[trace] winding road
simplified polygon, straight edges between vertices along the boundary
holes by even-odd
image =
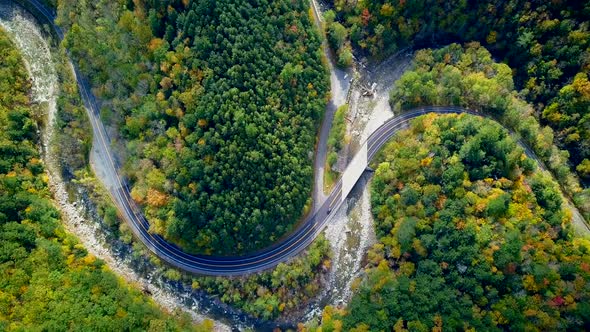
[[[372,133],[362,145],[357,154],[350,163],[330,194],[320,200],[315,200],[313,212],[309,214],[296,230],[279,242],[258,252],[242,256],[222,257],[188,254],[158,235],[149,232],[150,225],[139,208],[131,198],[129,188],[119,174],[117,165],[114,160],[104,126],[99,117],[97,103],[92,93],[88,81],[83,78],[74,65],[78,84],[94,133],[94,149],[98,149],[101,160],[104,164],[105,172],[100,178],[107,177],[114,183],[107,186],[122,215],[138,239],[157,256],[171,265],[188,272],[196,274],[218,276],[231,276],[248,274],[268,269],[288,260],[301,252],[314,240],[331,218],[335,211],[341,206],[377,151],[396,133],[406,127],[410,120],[427,113],[447,114],[452,113],[467,113],[480,116],[485,116],[479,113],[459,108],[447,107],[431,107],[416,109],[390,119]],[[54,22],[56,14],[37,0],[17,0],[22,4],[38,19],[48,23],[59,40],[63,39],[64,33]],[[530,149],[526,149],[526,154],[538,161]],[[319,167],[323,167],[323,162],[316,162],[316,175]],[[328,113],[333,115],[334,105],[328,105],[332,108]],[[323,151],[325,160],[325,149],[318,147],[318,151]],[[321,132],[327,136],[327,131],[323,128]]]

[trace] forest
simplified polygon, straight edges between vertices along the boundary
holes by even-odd
[[[388,330],[402,331],[481,330],[582,330],[590,326],[590,242],[586,239],[574,238],[570,224],[571,214],[565,207],[559,187],[546,172],[541,172],[510,135],[497,122],[468,115],[437,115],[431,114],[413,120],[409,128],[399,133],[382,150],[374,163],[376,170],[371,187],[371,197],[378,242],[368,253],[367,273],[346,310],[327,308],[323,313],[322,331],[365,331]]]
[[[559,147],[569,152],[569,160],[574,170],[588,182],[589,178],[590,156],[590,85],[587,80],[590,69],[590,3],[586,1],[569,0],[559,1],[526,0],[446,1],[359,1],[333,0],[334,10],[326,14],[327,31],[333,47],[339,55],[350,52],[353,47],[362,53],[381,59],[400,50],[410,47],[445,45],[451,42],[464,42],[479,41],[497,57],[512,67],[515,85],[525,99],[533,105],[539,120],[555,129],[555,141]]]
[[[306,251],[288,262],[278,264],[274,269],[238,278],[216,277],[192,277],[192,288],[204,290],[208,293],[219,297],[221,301],[241,309],[255,317],[267,320],[285,319],[290,314],[305,310],[306,306],[313,302],[326,284],[323,280],[331,266],[330,253],[330,242],[321,234],[309,247]]]
[[[19,54],[3,30],[0,29],[0,330],[7,331],[39,330],[60,331],[79,329],[172,331],[177,330],[207,331],[212,329],[211,322],[207,321],[195,327],[189,317],[183,314],[164,313],[145,295],[126,284],[105,266],[103,262],[87,252],[74,236],[68,233],[61,224],[60,214],[53,205],[43,162],[40,160],[38,131],[40,118],[37,104],[33,105],[30,100],[30,83],[27,71]]]
[[[510,67],[505,64],[494,62],[489,52],[477,43],[470,43],[463,46],[454,43],[438,50],[424,49],[415,53],[413,68],[402,75],[391,92],[390,99],[394,111],[401,111],[420,106],[438,105],[443,106],[458,106],[480,111],[495,118],[508,128],[516,132],[556,177],[563,190],[572,200],[586,219],[590,221],[590,188],[584,188],[568,164],[569,152],[558,148],[553,144],[556,134],[549,126],[542,127],[536,119],[533,107],[526,103],[515,90]]]
[[[310,17],[307,1],[244,1],[148,1],[144,4],[124,1],[94,4],[65,1],[58,1],[59,24],[69,29],[64,44],[89,78],[102,104],[101,114],[104,120],[114,128],[111,132],[116,141],[124,173],[131,183],[133,199],[142,206],[151,224],[151,229],[190,252],[212,254],[235,254],[252,251],[270,244],[289,231],[294,223],[300,219],[310,196],[313,175],[312,160],[317,128],[325,108],[328,83],[320,49],[321,41]]]
[[[455,105],[480,111],[499,122],[467,116],[426,116],[415,120],[384,149],[372,166],[376,171],[370,188],[378,243],[367,253],[364,276],[352,285],[355,294],[347,308],[324,308],[321,331],[426,330],[590,330],[590,241],[575,237],[565,199],[571,198],[586,218],[590,220],[590,189],[582,187],[578,178],[590,180],[590,161],[589,4],[572,1],[396,1],[334,1],[334,9],[325,14],[327,41],[336,52],[338,65],[345,67],[353,64],[353,53],[381,59],[407,47],[478,41],[416,52],[413,67],[397,82],[390,101],[395,113],[424,105]],[[314,29],[308,1],[165,0],[84,2],[48,0],[57,4],[58,23],[68,30],[64,45],[92,84],[125,176],[129,180],[133,199],[141,205],[155,231],[189,252],[220,255],[250,252],[274,242],[288,232],[309,205],[315,135],[325,107],[329,87],[318,33]],[[0,294],[0,330],[40,327],[50,330],[68,329],[72,321],[103,329],[176,330],[208,330],[211,322],[196,327],[183,315],[162,313],[148,298],[123,283],[61,227],[59,214],[51,204],[46,175],[38,153],[35,111],[27,98],[28,83],[23,66],[7,72],[4,68],[21,62],[13,52],[0,72],[0,155],[0,187],[0,247],[4,253]],[[168,280],[185,282],[261,319],[273,319],[303,307],[321,290],[322,274],[331,269],[326,238],[318,238],[305,254],[273,270],[243,278],[190,277],[149,258]],[[90,137],[74,81],[64,79],[58,114],[58,147],[65,176],[90,186],[100,187],[87,168]],[[103,192],[97,211],[109,228],[119,227],[123,242],[132,243],[132,235]],[[344,107],[337,112],[329,140],[328,165],[332,166],[344,142]],[[552,174],[541,170],[503,126],[531,148]],[[136,241],[131,248],[137,256],[148,250]]]

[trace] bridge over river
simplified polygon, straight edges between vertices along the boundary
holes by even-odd
[[[312,242],[330,221],[335,211],[342,206],[349,194],[381,147],[397,132],[406,127],[411,119],[430,112],[442,114],[455,113],[468,113],[483,116],[479,113],[459,108],[449,107],[429,107],[412,110],[389,119],[376,129],[360,147],[358,152],[348,165],[329,196],[321,202],[317,202],[314,210],[298,226],[295,230],[273,245],[257,252],[240,256],[224,257],[188,254],[159,235],[150,232],[150,226],[140,209],[131,198],[128,186],[119,174],[119,167],[115,161],[106,130],[100,118],[96,101],[91,92],[90,85],[74,67],[79,88],[94,132],[93,145],[94,163],[102,165],[96,174],[103,182],[109,191],[121,214],[139,240],[157,256],[171,265],[191,273],[216,276],[227,276],[248,274],[268,269],[288,260],[302,251]],[[43,19],[50,25],[57,40],[63,40],[63,32],[54,22],[55,14],[37,0],[18,0],[39,19]],[[526,154],[538,161],[532,152],[525,146]]]

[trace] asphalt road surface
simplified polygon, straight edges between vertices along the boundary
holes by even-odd
[[[268,269],[295,256],[305,249],[319,234],[349,193],[342,191],[342,179],[337,183],[333,190],[323,202],[318,202],[314,211],[301,223],[297,229],[277,243],[258,252],[241,256],[223,257],[187,254],[176,246],[166,241],[160,236],[149,232],[149,224],[139,208],[131,198],[129,189],[126,183],[119,175],[118,166],[114,160],[107,135],[99,116],[95,98],[92,94],[88,81],[84,79],[74,66],[77,80],[94,132],[94,143],[106,165],[102,165],[107,169],[106,176],[111,178],[107,180],[115,185],[107,186],[120,211],[138,239],[144,243],[154,254],[171,265],[188,272],[203,275],[222,276],[243,275]],[[442,114],[453,113],[468,113],[480,116],[477,112],[451,107],[428,107],[410,111],[390,119],[369,136],[366,142],[368,150],[366,165],[387,141],[400,130],[404,128],[411,119],[430,112]],[[62,30],[54,24],[55,13],[36,0],[19,0],[37,19],[51,26],[59,40],[64,39]],[[537,160],[528,147],[525,153]],[[359,179],[347,179],[355,181]]]

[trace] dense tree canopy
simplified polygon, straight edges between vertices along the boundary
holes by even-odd
[[[373,209],[379,241],[368,254],[369,268],[366,277],[344,313],[328,309],[324,315],[324,330],[342,329],[347,331],[408,330],[422,331],[439,330],[580,330],[590,327],[590,243],[586,240],[572,238],[569,212],[565,210],[559,188],[548,175],[537,171],[533,162],[498,123],[467,115],[438,116],[431,114],[414,120],[409,129],[398,134],[380,153],[375,163],[376,171],[371,188]]]
[[[488,51],[477,43],[469,43],[465,47],[455,44],[436,50],[427,49],[416,52],[413,68],[405,73],[397,82],[391,93],[391,103],[395,110],[403,110],[425,105],[460,106],[482,111],[497,118],[504,125],[519,134],[523,140],[548,167],[554,174],[564,190],[574,201],[587,220],[590,220],[590,189],[581,187],[578,179],[571,171],[568,165],[569,152],[557,149],[553,144],[555,134],[550,127],[541,127],[535,118],[533,108],[519,98],[513,89],[514,85],[510,74],[511,70],[507,65],[495,63]]]
[[[571,0],[559,1],[528,0],[442,1],[391,1],[387,0],[361,1],[334,0],[334,11],[327,14],[328,34],[340,42],[332,44],[341,54],[348,42],[376,57],[382,57],[407,46],[429,44],[445,44],[449,41],[469,42],[473,40],[481,42],[499,58],[504,59],[513,68],[516,86],[526,98],[542,114],[542,118],[560,133],[555,138],[560,147],[568,149],[574,168],[589,158],[588,138],[584,139],[590,110],[589,106],[581,107],[583,96],[563,95],[583,85],[583,78],[590,72],[590,3],[586,1]],[[586,174],[587,167],[581,166],[580,175]]]
[[[38,152],[37,123],[29,101],[30,85],[25,67],[19,54],[8,39],[3,30],[0,30],[0,330],[16,331],[29,330],[65,331],[70,330],[194,330],[188,317],[173,317],[160,311],[146,296],[126,285],[118,278],[99,260],[87,253],[83,246],[61,226],[59,213],[52,204],[45,171]],[[208,330],[212,327],[205,325],[196,329]]]
[[[65,42],[93,82],[102,100],[104,118],[119,126],[126,145],[125,171],[132,182],[132,197],[143,206],[154,231],[194,252],[222,254],[250,251],[269,244],[287,232],[300,217],[311,192],[313,148],[316,130],[324,109],[327,84],[325,69],[321,61],[320,38],[313,28],[306,1],[179,1],[149,1],[143,6],[138,3],[101,3],[93,8],[83,3],[60,2],[60,23],[71,28]]]
[[[284,318],[299,310],[304,310],[307,305],[317,297],[318,293],[322,291],[324,273],[328,272],[331,262],[329,258],[329,241],[321,234],[310,246],[306,251],[288,262],[278,264],[274,269],[260,273],[253,274],[239,278],[213,277],[203,277],[193,278],[192,287],[205,290],[210,294],[217,296],[224,302],[240,308],[256,317],[267,320],[272,320],[280,317]]]
[[[586,180],[590,180],[590,84],[587,73],[579,73],[574,78],[573,82],[561,88],[558,95],[549,106],[544,109],[542,116],[556,131],[556,137],[571,153],[572,160],[577,167],[578,173]]]

